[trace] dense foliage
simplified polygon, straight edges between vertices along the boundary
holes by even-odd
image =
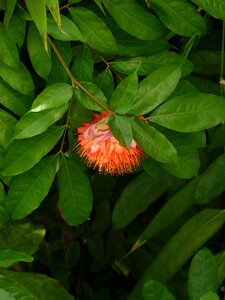
[[[224,66],[225,2],[216,0],[37,0],[0,0],[0,200],[0,299],[83,300],[213,300],[224,299],[225,259],[224,229],[225,215],[224,200],[225,182],[225,131]],[[78,156],[77,129],[85,123],[91,122],[95,112],[107,112],[107,126],[126,151],[135,140],[145,154],[140,165],[134,173],[115,176],[99,173]]]

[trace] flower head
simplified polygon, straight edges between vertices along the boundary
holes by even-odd
[[[87,165],[91,166],[96,169],[101,173],[115,175],[126,173],[130,173],[137,168],[140,164],[141,159],[143,156],[143,152],[133,139],[130,145],[129,150],[118,141],[112,134],[107,123],[108,115],[107,111],[102,113],[95,113],[94,118],[91,122],[85,123],[80,127],[78,129],[78,143],[76,147],[79,155],[86,160]]]

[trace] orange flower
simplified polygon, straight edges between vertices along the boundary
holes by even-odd
[[[134,140],[132,140],[129,150],[124,146],[118,142],[118,141],[112,134],[107,124],[108,115],[107,111],[102,113],[94,113],[94,120],[90,122],[84,124],[78,128],[78,143],[76,147],[80,156],[85,159],[88,166],[92,166],[95,170],[96,168],[101,173],[114,175],[118,175],[126,173],[130,173],[137,168],[140,164],[141,158],[143,157],[143,153],[142,149],[138,146]]]

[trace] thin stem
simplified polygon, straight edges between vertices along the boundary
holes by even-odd
[[[106,111],[110,113],[110,114],[114,114],[112,111],[103,104],[102,104],[100,100],[91,93],[84,87],[80,83],[80,82],[76,80],[76,79],[71,72],[68,67],[60,53],[53,42],[49,36],[48,37],[49,43],[50,43],[53,49],[63,66],[70,78],[72,83],[72,86],[73,88],[78,87],[85,93],[94,101]]]

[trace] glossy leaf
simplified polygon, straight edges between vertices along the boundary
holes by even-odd
[[[205,147],[206,143],[204,133],[202,136],[202,132],[192,133],[187,133],[183,134],[166,130],[162,130],[162,133],[167,137],[177,150],[178,156],[178,163],[174,164],[174,163],[164,164],[160,165],[171,174],[178,177],[185,178],[191,178],[197,176],[200,166],[200,160],[199,155],[197,148]]]
[[[3,251],[8,249],[17,251],[25,253],[29,255],[31,255],[35,253],[39,247],[39,246],[43,240],[45,233],[45,229],[40,226],[35,225],[27,222],[20,223],[16,223],[10,222],[10,223],[3,225],[1,225],[0,229],[0,250]]]
[[[121,114],[127,113],[129,110],[134,101],[136,94],[138,86],[138,78],[136,70],[135,72],[124,79],[119,83],[117,87],[113,93],[111,98],[110,101],[110,108],[114,111]]]
[[[146,280],[143,286],[143,296],[144,300],[175,300],[175,297],[171,294],[167,288],[158,282],[157,282],[153,280]]]
[[[27,112],[31,105],[32,99],[33,98],[31,98],[19,93],[5,84],[4,82],[0,80],[0,103],[8,109],[13,112],[17,115],[21,116]]]
[[[54,179],[56,171],[57,156],[51,156],[43,159],[35,166],[30,170],[22,174],[17,176],[12,180],[7,196],[6,204],[6,208],[9,214],[12,219],[19,219],[23,218],[29,214],[37,208],[44,199],[48,193]]]
[[[194,67],[192,63],[187,59],[183,56],[169,51],[165,51],[151,56],[142,56],[130,58],[119,58],[115,60],[111,63],[113,68],[119,72],[126,74],[131,74],[138,69],[138,75],[142,75],[144,76],[148,75],[159,68],[167,65],[171,66],[180,67],[181,69],[182,76],[187,76],[193,71]]]
[[[95,84],[100,88],[108,99],[110,99],[112,95],[114,88],[114,81],[112,73],[110,69],[108,68],[105,69],[105,70],[98,74],[98,75],[95,80]]]
[[[75,8],[70,8],[69,10],[74,21],[77,25],[80,30],[85,42],[92,47],[96,49],[101,52],[108,53],[113,53],[117,51],[117,48],[115,40],[111,32],[101,18],[98,17],[95,13],[88,9],[84,7],[77,7]]]
[[[200,50],[193,53],[190,58],[193,63],[195,66],[195,72],[197,73],[209,75],[216,75],[220,74],[221,70],[221,51],[204,50]],[[224,70],[225,72],[225,68],[224,66]]]
[[[0,288],[0,296],[2,300],[15,300],[16,298],[12,296],[6,291],[5,290]]]
[[[16,119],[11,115],[5,111],[0,109],[0,129],[1,127],[0,134],[0,145],[6,148],[9,143],[13,140],[13,134],[14,128],[16,124]]]
[[[214,17],[220,19],[224,20],[225,18],[225,3],[222,1],[210,0],[204,1],[206,0],[192,0],[192,2],[193,2],[202,8],[208,13]]]
[[[47,79],[48,85],[49,86],[58,83],[68,83],[68,74],[65,69],[64,67],[59,60],[58,56],[53,52],[51,57],[52,61],[52,67]],[[61,41],[57,40],[54,40],[54,43],[59,52],[68,67],[70,65],[72,57],[72,50],[70,42]]]
[[[18,48],[22,48],[21,47],[24,41],[26,34],[26,21],[21,18],[15,15],[11,15],[8,27],[6,27],[6,31],[11,39],[12,40],[17,44]],[[9,2],[11,1],[7,1],[7,3]],[[5,18],[4,19],[5,21]]]
[[[48,48],[47,43],[47,16],[46,11],[45,0],[25,0],[25,2],[33,20],[37,27],[42,39],[43,40],[46,51],[47,51]]]
[[[54,108],[61,106],[65,104],[71,99],[73,94],[73,90],[71,86],[67,84],[61,83],[56,83],[46,88],[37,96],[32,105],[30,112],[38,112],[49,109]]]
[[[23,262],[31,262],[33,261],[33,257],[22,252],[20,252],[13,250],[0,250],[0,267],[3,268],[7,268],[11,266],[13,264],[20,261]]]
[[[181,79],[178,83],[176,87],[173,92],[169,95],[168,99],[172,99],[185,94],[195,93],[199,92],[198,88],[192,84],[192,83],[185,79]]]
[[[149,206],[149,205],[153,203],[167,190],[169,186],[173,184],[173,180],[169,176],[163,177],[152,177],[145,173],[142,173],[128,184],[121,194],[114,207],[112,219],[114,228],[117,229],[122,228],[128,225],[132,221],[141,213],[145,211]]]
[[[35,300],[39,299],[37,298],[30,293],[28,289],[14,281],[4,276],[0,275],[0,283],[1,289],[9,293],[7,294],[10,295],[10,298],[6,299],[9,300],[19,299],[28,300]],[[3,294],[4,296],[4,293]]]
[[[27,46],[32,65],[35,70],[39,76],[45,78],[43,79],[47,79],[47,78],[52,66],[52,63],[50,53],[48,54],[45,49],[43,42],[38,31],[36,27],[33,23],[31,23],[29,29],[27,39]]]
[[[28,272],[16,272],[8,270],[1,270],[1,273],[8,277],[11,280],[23,286],[33,295],[34,299],[43,300],[47,300],[51,299],[58,300],[64,299],[65,300],[74,300],[74,297],[68,293],[66,289],[56,280],[49,277],[48,276],[36,273]],[[33,298],[26,298],[22,300],[33,300]],[[42,291],[44,290],[45,292]]]
[[[135,300],[139,298],[141,294],[143,285],[147,278],[154,278],[154,280],[164,283],[168,282],[175,274],[194,253],[209,239],[221,228],[225,221],[225,210],[210,209],[206,209],[194,216],[186,223],[182,226],[163,248],[155,259],[150,265],[145,273],[141,278],[138,283],[129,296],[127,300]],[[174,255],[176,255],[176,260],[174,260]]]
[[[133,57],[136,56],[147,55],[145,56],[153,55],[160,52],[167,50],[169,48],[169,44],[165,37],[162,37],[152,41],[141,40],[133,36],[128,34],[122,30],[119,30],[113,33],[116,40],[118,48],[118,53],[121,55]]]
[[[45,132],[38,136],[23,140],[16,140],[12,142],[6,154],[3,159],[1,166],[1,174],[5,176],[11,176],[20,174],[30,169],[39,162],[41,158],[49,152],[55,145],[63,134],[64,128],[60,127],[52,126]]]
[[[0,48],[0,59],[6,64],[10,67],[17,68],[19,64],[19,54],[17,49],[16,44],[9,36],[6,31],[3,24],[1,22],[0,27],[0,41],[1,39]]]
[[[90,214],[92,206],[92,193],[89,181],[87,177],[80,166],[75,163],[73,159],[62,156],[60,160],[60,167],[58,180],[59,184],[59,207],[61,214],[64,219],[68,224],[76,226],[83,222],[87,220]]]
[[[52,15],[55,20],[55,21],[60,28],[61,24],[61,17],[59,7],[59,0],[45,0],[46,4],[50,11]]]
[[[77,86],[74,90],[74,94],[77,100],[85,107],[91,110],[98,111],[103,111],[104,109],[100,104],[107,107],[108,106],[108,102],[105,96],[101,90],[94,84],[89,82],[81,82],[82,86],[88,91],[88,93],[94,96],[95,100],[94,100],[92,96],[89,95],[78,87]]]
[[[210,149],[214,149],[216,148],[225,146],[225,124],[224,124],[220,126],[214,131],[214,132],[212,136],[209,144],[210,148]]]
[[[210,201],[211,199],[216,197],[220,195],[225,189],[224,184],[225,176],[224,172],[225,164],[225,154],[223,154],[217,158],[208,168],[201,176],[197,186],[195,195],[197,203],[206,203]]]
[[[14,133],[16,139],[20,139],[29,138],[34,136],[40,134],[45,131],[53,124],[62,117],[67,110],[68,108],[68,104],[64,104],[64,105],[58,107],[37,112],[32,112],[28,113],[18,121],[15,127]]]
[[[197,182],[196,178],[189,183],[185,186],[167,201],[167,202],[148,224],[135,243],[132,247],[131,252],[137,249],[144,244],[154,236],[181,217],[194,203],[195,201],[194,195],[196,187]],[[170,213],[172,210],[173,214]]]
[[[114,19],[123,30],[136,37],[142,40],[155,40],[161,36],[165,33],[160,23],[154,15],[148,12],[140,6],[133,0],[122,0],[124,1],[116,0],[103,0],[104,5]]]
[[[21,62],[18,67],[19,68],[13,68],[8,66],[0,60],[0,75],[6,83],[19,92],[27,96],[31,96],[32,97],[34,93],[34,84],[30,74],[26,68]]]
[[[196,93],[198,94],[193,94],[181,96],[173,99],[165,103],[155,110],[149,118],[150,121],[158,124],[170,129],[180,132],[193,132],[198,131],[215,126],[221,122],[225,119],[225,103],[223,98],[212,94]]]
[[[171,0],[167,1],[159,0],[147,0],[150,5],[158,15],[160,19],[169,29],[178,34],[182,36],[197,36],[205,33],[206,29],[206,25],[204,20],[201,16],[195,9],[194,7],[190,5],[187,1],[181,0]]]
[[[206,248],[203,248],[196,254],[192,260],[189,270],[188,275],[188,280],[187,285],[189,297],[190,300],[199,300],[201,297],[209,292],[216,292],[218,284],[217,281],[217,269],[214,257],[212,253]]]
[[[200,300],[219,300],[219,298],[217,294],[212,292],[210,292],[206,294],[199,299]]]
[[[92,82],[93,73],[94,67],[94,61],[92,55],[90,51],[87,47],[84,47],[82,51],[75,59],[73,64],[71,68],[71,71],[75,77],[78,81],[91,82]]]
[[[123,145],[128,148],[130,147],[131,142],[133,138],[133,134],[131,125],[128,118],[125,116],[115,115],[111,115],[108,121],[108,123],[110,130],[116,139]]]
[[[75,23],[64,15],[61,15],[61,24],[60,28],[59,25],[58,27],[55,21],[52,17],[48,17],[47,27],[48,33],[49,34],[53,37],[59,40],[66,41],[81,41],[84,39],[83,38],[80,31]]]
[[[144,152],[158,161],[166,163],[177,162],[178,157],[177,156],[177,152],[173,145],[171,144],[167,138],[153,127],[146,122],[142,120],[138,119],[133,119],[131,123],[133,123],[132,124],[134,139],[137,143],[144,151]]]
[[[169,66],[159,68],[159,69],[153,72],[144,79],[139,85],[136,97],[133,105],[129,112],[129,113],[137,115],[142,115],[153,110],[154,109],[167,99],[167,98],[172,92],[176,87],[181,76],[180,68]]]
[[[15,8],[17,1],[18,0],[8,0],[6,3],[6,10],[4,18],[4,23],[5,27],[8,27],[9,23],[10,20],[13,14],[13,12]]]

